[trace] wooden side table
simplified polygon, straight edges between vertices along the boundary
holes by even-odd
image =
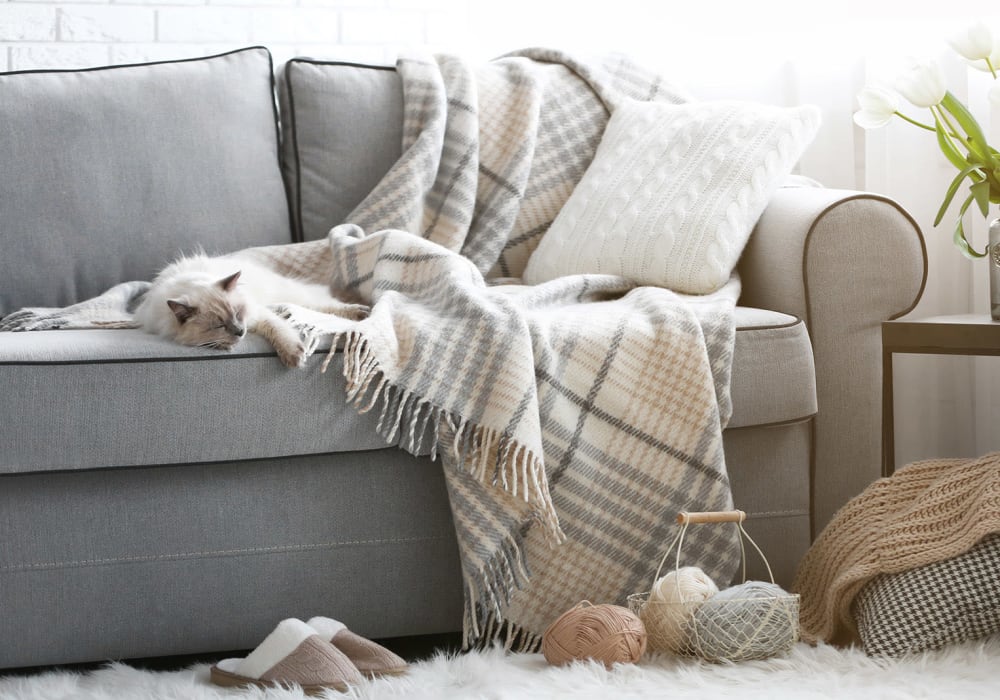
[[[911,320],[905,319],[882,322],[883,381],[882,442],[882,476],[891,475],[895,469],[894,433],[893,374],[892,357],[894,353],[1000,356],[1000,321],[995,322],[986,314],[968,314],[931,317]]]

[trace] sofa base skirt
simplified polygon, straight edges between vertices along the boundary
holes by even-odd
[[[812,420],[787,424],[730,429],[724,432],[724,446],[735,506],[748,513],[744,528],[762,550],[777,583],[788,589],[791,585],[798,563],[811,544]],[[768,580],[767,568],[752,547],[746,546],[747,578],[753,580]]]
[[[462,625],[461,568],[440,465],[394,449],[209,465],[188,465],[0,476],[0,521],[8,535],[0,540],[0,668],[197,653],[253,648],[283,618],[322,615],[339,619],[360,634],[373,638],[458,631]]]
[[[6,536],[0,539],[0,668],[216,652],[254,647],[283,618],[322,615],[339,619],[363,636],[382,638],[460,631],[463,605],[460,562],[441,466],[391,447],[387,449],[257,461],[9,475],[0,476],[0,520]],[[776,580],[787,588],[809,543],[810,421],[787,425],[726,430],[724,440],[736,506],[749,512],[746,529],[767,555]],[[747,548],[749,578],[765,579],[768,574],[752,549]]]

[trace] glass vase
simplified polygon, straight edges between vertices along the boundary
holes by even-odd
[[[992,321],[1000,321],[1000,217],[990,222],[989,231],[989,245],[987,255],[989,270],[989,284],[991,315]]]

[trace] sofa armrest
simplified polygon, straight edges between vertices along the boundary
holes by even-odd
[[[881,322],[910,312],[919,299],[925,285],[927,265],[926,250],[919,226],[903,208],[886,197],[860,192],[819,188],[781,188],[773,197],[751,236],[738,268],[744,285],[740,304],[784,312],[803,318],[809,330],[815,359],[818,409],[814,422],[814,450],[812,470],[812,535],[817,535],[840,507],[881,475]]]

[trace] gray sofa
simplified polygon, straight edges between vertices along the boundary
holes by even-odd
[[[301,371],[286,370],[265,343],[251,336],[230,353],[186,348],[133,330],[63,330],[0,334],[0,668],[251,648],[283,617],[333,616],[365,636],[380,638],[454,631],[461,626],[462,590],[456,544],[440,465],[383,443],[371,418],[346,407],[339,367],[319,377],[316,357]],[[0,75],[0,317],[23,306],[61,306],[88,298],[123,280],[146,279],[179,252],[202,246],[209,252],[322,237],[358,203],[400,153],[401,105],[400,82],[393,69],[295,59],[276,72],[267,51],[258,47],[202,59],[80,71],[36,71]],[[768,556],[779,580],[787,586],[811,537],[843,502],[879,475],[879,322],[911,309],[922,288],[926,258],[918,227],[898,205],[880,196],[812,187],[781,188],[761,219],[739,266],[743,281],[732,383],[734,414],[723,437],[736,503],[751,514],[747,527]]]

